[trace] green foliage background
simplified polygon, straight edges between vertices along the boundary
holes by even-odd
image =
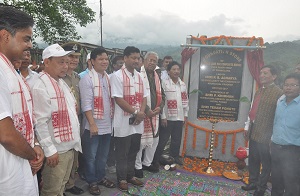
[[[35,22],[34,37],[41,37],[43,41],[49,44],[55,41],[70,40],[76,40],[81,39],[76,30],[76,25],[84,27],[89,23],[93,22],[95,17],[95,13],[92,9],[87,6],[86,0],[50,0],[52,1],[44,0],[4,0],[3,3],[8,5],[12,5],[19,8],[23,10],[29,14],[34,18]]]

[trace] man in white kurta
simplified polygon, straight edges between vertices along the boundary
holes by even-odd
[[[143,183],[134,177],[134,167],[136,155],[139,150],[140,146],[141,135],[143,132],[143,120],[145,116],[146,98],[148,94],[146,90],[141,77],[134,67],[139,63],[140,53],[138,48],[131,46],[125,48],[124,53],[124,58],[125,66],[111,76],[111,94],[115,101],[114,126],[114,133],[116,149],[116,163],[118,186],[119,190],[124,191],[128,191],[128,182],[137,186],[143,186]],[[131,121],[128,119],[134,119]]]
[[[163,59],[162,64],[161,79],[164,80],[169,78],[168,72],[167,69],[168,64],[173,61],[173,58],[170,56],[165,56]]]
[[[30,166],[29,161],[13,154],[5,149],[3,145],[0,144],[0,195],[5,195],[9,193],[9,195],[38,195],[38,189],[37,185],[36,176],[33,176]],[[8,70],[7,69],[9,65],[4,60],[5,57],[0,55],[0,81],[1,85],[0,96],[0,121],[8,117],[12,119],[14,115],[13,113],[12,104],[14,104],[13,100],[13,96],[11,94],[14,90],[16,85],[21,84],[21,87],[25,94],[26,94],[29,111],[32,112],[32,105],[30,104],[31,100],[30,94],[25,84],[22,79],[17,72],[13,69],[10,70],[11,74],[7,74]],[[17,81],[13,82],[7,83],[7,81]],[[33,147],[33,143],[30,145]],[[32,113],[29,115],[32,116]]]
[[[39,78],[39,74],[37,72],[33,71],[29,68],[29,66],[31,62],[31,56],[30,51],[26,51],[26,57],[22,60],[21,67],[19,69],[20,73],[25,79],[27,83],[30,88],[31,89],[35,83],[38,78]]]
[[[182,136],[182,129],[184,124],[187,120],[189,108],[188,103],[188,98],[187,89],[185,83],[179,78],[181,67],[177,62],[173,61],[168,65],[167,69],[169,74],[169,78],[162,81],[162,87],[164,90],[166,97],[166,101],[161,118],[162,120],[162,126],[166,127],[165,131],[161,132],[160,136],[160,140],[156,151],[160,153],[158,157],[160,156],[170,136],[171,136],[170,152],[170,156],[171,156],[175,159],[175,163],[182,165],[183,161],[179,154]]]
[[[163,110],[164,104],[164,93],[163,93],[159,77],[155,70],[158,62],[158,57],[157,53],[150,51],[145,55],[144,66],[141,67],[140,75],[142,76],[144,84],[148,92],[147,100],[147,104],[145,112],[147,116],[144,121],[144,131],[141,138],[141,144],[140,149],[137,155],[135,165],[135,176],[139,178],[143,178],[143,173],[142,169],[147,170],[151,172],[158,172],[159,168],[151,164],[153,160],[154,154],[159,140],[158,136],[159,118],[159,113]],[[144,155],[142,160],[143,149],[144,151]]]
[[[32,89],[33,102],[34,106],[34,114],[36,118],[36,131],[38,139],[44,150],[46,158],[46,163],[42,172],[43,180],[44,183],[42,188],[41,195],[63,195],[65,185],[69,178],[74,159],[74,151],[81,151],[80,136],[79,123],[76,110],[76,100],[67,84],[61,78],[65,76],[68,65],[69,59],[67,55],[71,53],[71,51],[66,51],[57,44],[54,44],[47,47],[43,52],[43,60],[45,64],[45,70],[41,72],[38,80]]]
[[[143,122],[137,125],[133,126],[128,124],[130,116],[131,115],[125,116],[124,117],[124,112],[116,103],[115,107],[114,120],[113,124],[114,126],[114,136],[117,137],[125,137],[134,134],[142,134],[143,132]],[[123,80],[122,73],[121,71],[117,71],[111,77],[112,93],[112,97],[122,97],[123,95],[123,90],[122,86]],[[135,78],[137,77],[130,77],[130,80],[134,81],[136,80]],[[127,70],[126,68],[125,71],[128,75],[131,75]],[[140,74],[136,70],[134,73],[136,75]],[[145,94],[147,92],[146,88],[145,90]]]
[[[32,17],[25,13],[11,6],[0,5],[0,83],[0,172],[0,195],[12,195],[35,196],[39,195],[35,173],[40,167],[43,161],[43,155],[42,150],[38,145],[35,140],[32,122],[32,104],[29,90],[21,77],[15,70],[11,62],[14,59],[22,59],[24,51],[29,50],[32,46],[31,37],[32,39],[32,29],[34,22]],[[40,164],[34,164],[38,162]]]

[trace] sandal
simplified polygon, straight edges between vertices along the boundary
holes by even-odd
[[[101,192],[97,184],[93,183],[89,185],[89,193],[93,195],[100,195],[101,193]]]
[[[115,188],[116,186],[113,182],[105,178],[98,182],[98,185],[102,185],[108,188]]]

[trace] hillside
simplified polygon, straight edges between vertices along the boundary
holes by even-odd
[[[270,43],[272,44],[267,43],[265,44],[267,48],[264,51],[264,60],[266,65],[268,64],[272,64],[279,65],[280,68],[281,66],[281,71],[285,73],[291,71],[296,64],[300,63],[300,40],[298,41],[288,42]]]
[[[181,52],[183,48],[182,48],[179,46],[160,46],[162,47],[157,47],[148,49],[148,51],[154,51],[158,54],[161,59],[165,56],[169,55],[173,57],[174,60],[178,62],[181,62]]]
[[[283,76],[287,74],[285,73],[291,72],[291,71],[296,64],[300,63],[300,40],[296,40],[298,41],[289,42],[267,43],[265,43],[266,47],[266,49],[264,49],[264,57],[265,65],[269,64],[273,64],[277,66],[282,70],[283,74]],[[154,51],[158,53],[160,58],[162,58],[167,55],[171,55],[175,60],[180,62],[181,58],[181,53],[182,49],[179,45],[178,47],[174,46],[162,46],[160,47],[156,47],[148,49],[148,51],[150,50]]]

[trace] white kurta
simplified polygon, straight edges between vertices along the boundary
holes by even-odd
[[[29,75],[25,78],[27,83],[31,90],[32,88],[38,79],[39,78],[39,74],[34,71],[32,71],[29,67],[28,69]]]
[[[183,82],[179,79],[180,80],[176,83],[173,82],[172,79],[167,79],[162,81],[162,87],[164,90],[166,98],[165,97],[166,101],[161,117],[162,119],[166,119],[172,121],[184,121],[184,117],[187,117],[188,115],[189,107],[183,107],[182,102],[181,92],[184,91],[186,92],[186,88]],[[169,116],[168,113],[167,101],[171,98],[172,94],[171,96],[170,92],[172,93],[176,93],[177,107],[177,116]]]
[[[73,148],[77,151],[81,151],[80,131],[78,118],[75,106],[76,105],[76,101],[70,89],[66,83],[60,78],[58,84],[62,90],[66,99],[66,102],[72,130],[74,140],[69,141],[67,142],[63,142],[57,143],[54,138],[53,127],[51,119],[52,115],[51,101],[50,96],[45,85],[43,81],[39,78],[36,83],[32,88],[32,92],[34,107],[34,114],[36,118],[36,134],[39,141],[44,151],[46,158],[58,152],[58,154],[64,153]]]
[[[156,135],[158,131],[159,125],[159,114],[157,114],[157,115],[151,118],[152,122],[152,127],[154,130],[151,131],[151,134],[148,133],[150,132],[146,130],[150,130],[145,128],[143,135],[142,133],[141,141],[141,145],[145,147],[146,146],[147,146],[151,147],[153,143],[153,135],[152,131],[154,132],[154,135]],[[151,97],[150,92],[151,94],[150,87],[148,77],[145,69],[142,65],[140,75],[142,76],[143,82],[148,94],[147,99],[147,104],[150,109],[151,109]],[[160,82],[157,86],[161,86]],[[155,79],[155,75],[153,80],[156,82]],[[147,126],[147,123],[143,125],[146,125],[143,127]],[[156,74],[155,72],[154,74]],[[147,119],[149,120],[149,118]],[[147,121],[149,122],[151,121]]]
[[[167,70],[163,70],[162,72],[161,70],[161,79],[162,81],[168,79],[169,77]]]
[[[117,137],[125,137],[134,134],[139,133],[137,134],[142,134],[144,130],[144,123],[142,122],[138,125],[129,125],[129,119],[131,115],[124,116],[124,111],[120,108],[118,104],[115,103],[114,122],[113,121],[114,132],[114,136]],[[120,69],[112,75],[110,80],[111,84],[111,94],[113,98],[116,97],[123,98],[123,78],[122,69]],[[125,69],[130,80],[130,84],[139,83],[139,79],[138,77],[139,73],[136,71],[134,71],[134,76],[129,72]],[[143,96],[144,98],[148,96],[148,94],[147,90],[143,84],[144,90],[144,94]]]
[[[28,161],[20,157],[16,156],[8,151],[0,144],[0,195],[13,195],[32,196],[39,195],[38,190],[36,176],[32,176],[31,168]],[[11,85],[15,83],[8,83],[8,81],[15,80],[22,80],[19,75],[14,75],[12,74],[10,78],[4,70],[7,66],[5,62],[0,58],[0,116],[0,120],[4,119],[4,118],[13,116],[12,111],[12,99],[11,95],[12,87]],[[27,91],[29,94],[27,87],[21,82],[22,87],[23,91]],[[29,111],[32,111],[32,108],[29,108]]]

